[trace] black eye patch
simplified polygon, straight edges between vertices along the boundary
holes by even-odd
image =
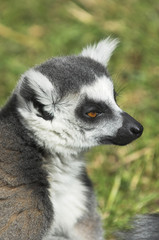
[[[112,111],[109,107],[105,102],[101,101],[98,102],[91,99],[85,98],[84,101],[82,101],[76,109],[76,115],[82,120],[86,122],[93,123],[97,122],[103,119],[112,117]],[[96,113],[97,113],[97,116],[92,118],[93,117],[90,117],[88,113],[91,113],[89,112]]]

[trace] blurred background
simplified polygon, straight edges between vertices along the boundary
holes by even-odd
[[[30,1],[20,0],[0,0],[0,105],[2,106],[13,89],[22,73],[30,67],[40,63],[53,56],[60,55],[75,54],[79,53],[84,46],[96,42],[110,35],[112,38],[116,37],[120,39],[120,43],[109,63],[108,69],[113,78],[118,95],[118,104],[126,111],[133,116],[144,125],[145,130],[143,136],[135,142],[125,147],[103,146],[92,149],[86,156],[88,163],[88,171],[93,181],[99,204],[99,210],[101,214],[106,232],[107,239],[114,239],[112,233],[116,230],[127,226],[128,220],[136,214],[159,211],[159,145],[158,141],[159,137],[159,26],[159,2],[155,0],[147,0],[143,1],[135,0],[47,0],[34,0]]]

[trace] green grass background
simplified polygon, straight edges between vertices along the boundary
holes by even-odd
[[[107,239],[113,239],[112,233],[116,230],[126,226],[129,219],[133,216],[140,213],[155,212],[159,211],[159,183],[158,179],[159,165],[159,145],[158,141],[159,135],[159,24],[159,2],[155,0],[147,0],[143,1],[135,0],[93,0],[37,0],[28,1],[20,0],[0,0],[0,105],[3,105],[7,98],[9,96],[21,74],[30,67],[43,61],[53,56],[72,54],[80,52],[82,48],[88,44],[96,42],[110,35],[120,39],[120,43],[109,64],[108,69],[115,83],[116,88],[119,93],[118,100],[119,105],[142,123],[145,129],[142,137],[135,142],[126,147],[103,146],[97,147],[91,150],[86,156],[88,163],[88,171],[94,183],[95,189],[99,203],[99,210],[102,216],[104,227],[106,230]]]

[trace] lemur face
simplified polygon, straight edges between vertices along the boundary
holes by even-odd
[[[84,133],[87,134],[87,140],[89,137],[92,133],[91,139],[94,138],[94,145],[101,144],[106,144],[125,145],[129,143],[139,137],[142,133],[143,129],[142,125],[126,113],[122,111],[119,107],[116,102],[116,93],[114,89],[112,81],[107,76],[103,76],[98,78],[92,86],[86,87],[81,88],[81,94],[83,97],[81,101],[76,109],[76,113],[79,119],[84,122],[84,127],[87,128],[87,132]]]
[[[22,117],[22,121],[25,126],[30,129],[39,144],[51,151],[53,149],[60,152],[63,148],[72,151],[79,152],[88,148],[101,144],[108,144],[125,145],[141,136],[143,129],[142,125],[126,113],[121,110],[117,104],[115,98],[115,92],[113,84],[105,68],[105,63],[107,64],[112,53],[117,44],[116,40],[106,39],[91,47],[85,48],[79,56],[75,56],[51,59],[44,63],[28,71],[23,75],[15,92],[18,98],[18,111]]]

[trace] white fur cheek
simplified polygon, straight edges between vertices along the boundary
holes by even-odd
[[[79,127],[77,122],[76,119],[72,118],[70,121],[67,119],[60,122],[59,118],[55,118],[52,124],[53,124],[53,129],[56,129],[60,134],[60,139],[63,140],[65,139],[65,145],[62,147],[66,148],[71,149],[71,148],[78,152],[79,152],[88,148],[90,145],[88,145],[87,142],[85,131],[80,128],[82,127]],[[91,145],[92,146],[93,146],[92,144]]]
[[[65,154],[76,153],[76,154],[84,149],[86,149],[84,134],[83,136],[75,122],[74,125],[71,119],[71,122],[65,120],[64,116],[59,115],[52,120],[54,121],[47,121],[42,118],[37,116],[35,112],[31,112],[26,109],[22,109],[18,108],[19,112],[23,118],[22,122],[33,134],[37,142],[40,146],[44,147],[50,151],[65,152]]]
[[[51,121],[47,121],[42,118],[38,117],[35,113],[36,112],[28,112],[27,110],[23,109],[18,109],[19,112],[23,118],[21,120],[24,125],[25,123],[25,127],[29,129],[33,134],[33,136],[37,142],[40,146],[45,147],[50,150],[53,146],[52,140],[53,136],[52,131],[52,125]],[[55,135],[54,137],[54,141],[58,140],[59,137]]]
[[[121,128],[123,123],[123,119],[121,115],[119,114],[117,114],[112,120],[106,123],[105,124],[102,129],[103,129],[103,134],[107,135],[108,136],[112,136],[112,137],[116,135],[116,134],[119,129],[120,128]]]

